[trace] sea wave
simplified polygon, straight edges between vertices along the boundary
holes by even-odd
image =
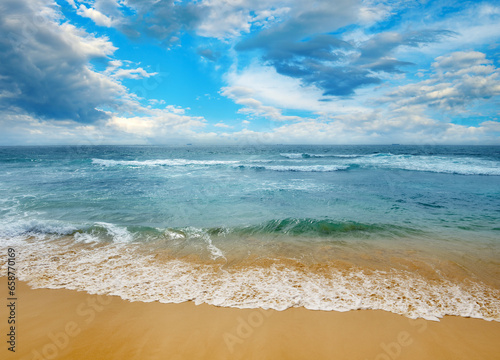
[[[133,241],[134,237],[132,233],[128,231],[127,227],[120,226],[104,222],[99,222],[89,225],[80,225],[59,221],[52,221],[33,219],[27,220],[12,220],[1,224],[0,231],[0,240],[8,241],[12,239],[23,240],[31,238],[40,240],[49,239],[56,239],[72,237],[75,241],[87,243],[94,242],[100,242],[129,243]]]
[[[367,155],[347,154],[321,154],[299,153],[280,153],[280,156],[290,159],[298,159],[319,158],[355,158],[365,156]]]
[[[99,159],[95,158],[91,160],[93,164],[99,165],[107,167],[116,166],[131,166],[135,167],[148,166],[175,166],[198,165],[202,166],[207,165],[217,165],[232,164],[237,163],[240,161],[220,160],[201,160],[179,159],[166,159],[144,160],[140,161],[134,160],[119,160]]]
[[[265,165],[237,165],[233,168],[247,169],[262,170],[268,170],[282,172],[329,172],[340,171],[349,169],[350,165]]]
[[[121,166],[132,167],[175,166],[210,166],[227,165],[234,168],[284,172],[331,172],[358,169],[387,169],[465,175],[483,175],[500,176],[500,162],[493,160],[474,157],[413,155],[407,155],[384,153],[368,154],[364,155],[356,154],[319,154],[297,153],[283,153],[279,155],[289,160],[258,159],[224,160],[162,159],[144,160],[140,161],[134,160],[91,159],[93,164],[105,167]]]
[[[293,218],[282,218],[244,226],[220,227],[171,227],[161,228],[145,226],[126,226],[102,222],[80,225],[56,221],[28,220],[20,220],[9,225],[3,224],[0,231],[0,239],[8,240],[14,238],[26,239],[30,238],[45,239],[54,239],[73,236],[76,241],[89,242],[123,243],[174,240],[180,239],[190,241],[200,240],[208,245],[212,254],[216,258],[224,256],[212,243],[211,236],[223,236],[232,235],[236,237],[278,235],[310,237],[365,237],[370,234],[388,236],[403,236],[422,235],[423,231],[412,227],[383,223],[363,223],[352,221],[342,221],[331,219]]]
[[[396,169],[409,171],[430,172],[463,175],[485,175],[500,176],[500,162],[489,159],[483,159],[475,157],[451,156],[439,156],[417,155],[381,153],[361,155],[357,154],[344,154],[340,155],[332,154],[320,154],[293,153],[279,155],[291,159],[311,159],[311,161],[321,159],[325,161],[330,161],[321,166],[346,166],[351,168],[355,165],[363,169],[371,168],[392,169]],[[301,167],[316,166],[320,165],[304,165]],[[332,161],[335,165],[331,164]]]
[[[49,221],[33,219],[22,220],[4,219],[0,225],[0,239],[25,239],[31,237],[35,238],[58,237],[66,235],[71,235],[78,231],[78,227],[74,226],[74,225],[58,221]]]
[[[353,222],[354,221],[340,221],[329,219],[291,218],[286,218],[267,221],[259,224],[230,228],[215,228],[207,229],[208,233],[216,234],[222,231],[226,233],[232,233],[240,235],[250,235],[281,234],[289,236],[331,237],[359,236],[364,237],[370,234],[385,235],[409,236],[417,234],[422,234],[422,231],[411,227],[383,223],[377,224]]]
[[[140,247],[121,244],[109,244],[105,246],[87,245],[88,249],[77,248],[52,242],[27,242],[19,247],[19,263],[25,264],[19,269],[19,278],[34,287],[74,289],[96,294],[116,295],[132,301],[175,303],[190,301],[228,307],[243,308],[258,308],[282,310],[292,307],[304,307],[308,309],[344,311],[360,309],[380,309],[413,318],[436,320],[446,315],[471,317],[500,321],[500,291],[482,283],[469,281],[460,282],[438,277],[433,279],[425,278],[417,272],[396,270],[374,271],[357,267],[339,268],[332,264],[315,265],[309,266],[297,261],[287,261],[283,259],[268,259],[268,264],[250,264],[232,267],[220,262],[211,264],[207,263],[192,262],[186,259],[159,258],[158,254],[143,252]]]
[[[500,162],[492,160],[480,159],[469,157],[455,157],[433,156],[407,155],[376,154],[365,157],[357,163],[360,165],[366,167],[398,169],[410,171],[416,171],[442,173],[464,175],[500,175]]]

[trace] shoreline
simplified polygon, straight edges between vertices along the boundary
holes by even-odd
[[[437,322],[420,319],[412,320],[403,316],[379,310],[360,310],[345,312],[307,310],[303,308],[291,308],[284,311],[228,308],[189,302],[175,304],[132,302],[113,296],[100,296],[67,289],[31,289],[25,282],[17,281],[16,336],[16,353],[7,352],[8,308],[3,305],[1,313],[1,329],[4,339],[0,352],[5,359],[236,359],[359,359],[367,360],[410,359],[500,359],[498,340],[500,336],[500,322],[448,316]],[[4,302],[7,298],[7,279],[1,276],[0,281]]]

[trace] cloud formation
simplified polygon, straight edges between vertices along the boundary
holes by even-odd
[[[0,3],[0,143],[65,143],[87,137],[95,143],[378,143],[498,143],[500,136],[498,104],[500,100],[500,72],[498,65],[500,6],[482,1],[478,4],[460,3],[453,4],[359,0],[317,0],[310,2],[298,0],[205,0],[198,1],[156,0],[60,0],[5,0]]]
[[[93,70],[89,62],[94,59],[104,59],[113,54],[116,48],[105,38],[89,34],[60,19],[60,15],[56,7],[51,1],[5,0],[1,4],[0,33],[5,35],[0,38],[0,106],[4,111],[25,112],[41,118],[65,120],[73,120],[77,122],[88,123],[107,118],[106,113],[98,109],[102,106],[114,106],[120,102],[120,98],[126,95],[126,91],[121,84],[108,77]]]
[[[77,11],[77,14],[83,17],[89,18],[93,20],[96,25],[107,27],[110,27],[114,25],[114,21],[109,17],[105,15],[99,11],[92,8],[87,8],[85,5],[81,4]]]
[[[500,94],[500,70],[493,65],[491,60],[486,59],[485,54],[477,51],[455,52],[448,55],[437,57],[433,64],[434,74],[428,79],[419,82],[401,86],[388,94],[384,101],[390,102],[394,107],[413,106],[417,105],[452,112],[463,111],[476,101],[489,99]]]
[[[346,96],[353,95],[358,88],[368,85],[377,84],[382,82],[379,72],[396,73],[402,73],[402,67],[413,63],[398,60],[392,57],[395,50],[401,46],[417,47],[426,44],[439,41],[445,37],[452,36],[453,32],[445,30],[426,30],[403,33],[386,32],[378,34],[359,44],[342,40],[335,36],[327,34],[315,35],[314,31],[318,31],[318,25],[312,26],[311,32],[307,32],[307,28],[301,27],[299,22],[309,18],[317,17],[320,23],[329,12],[318,14],[316,11],[312,13],[305,13],[278,27],[263,31],[254,37],[241,41],[235,48],[239,51],[259,50],[263,53],[262,59],[275,68],[277,72],[284,75],[301,79],[305,85],[315,85],[323,90],[323,96]],[[329,31],[333,31],[344,25],[347,17],[356,18],[353,14],[346,14],[346,18],[336,19],[328,19]],[[327,31],[328,27],[324,26],[323,31]]]
[[[254,92],[251,88],[233,87],[227,87],[222,89],[221,94],[233,100],[238,104],[243,106],[243,108],[239,109],[238,113],[267,118],[274,121],[286,121],[301,120],[301,118],[297,116],[289,116],[283,115],[281,109],[271,106],[265,105],[260,101],[254,98]]]

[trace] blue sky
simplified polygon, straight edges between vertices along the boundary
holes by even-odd
[[[500,25],[500,3],[496,1],[399,1],[203,0],[199,1],[107,0],[3,0],[0,7],[0,145],[71,144],[276,144],[500,144]]]

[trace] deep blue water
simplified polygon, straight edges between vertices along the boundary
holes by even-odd
[[[0,149],[0,198],[2,202],[1,217],[46,221],[59,221],[81,227],[103,222],[124,226],[141,226],[167,228],[188,227],[228,227],[258,225],[271,220],[294,219],[328,220],[336,223],[347,222],[392,225],[443,233],[451,232],[467,237],[467,231],[495,237],[500,226],[500,147],[432,146],[271,146],[249,147],[104,147],[25,147]]]

